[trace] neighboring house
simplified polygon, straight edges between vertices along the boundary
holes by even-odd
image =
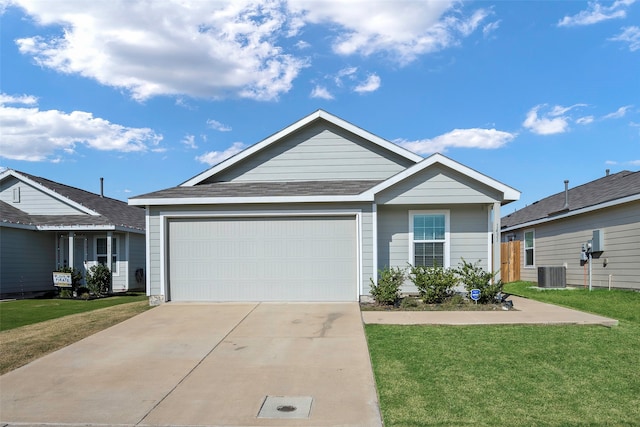
[[[377,280],[377,270],[389,266],[407,267],[407,263],[456,267],[463,257],[490,270],[499,268],[499,244],[492,249],[492,234],[499,238],[501,205],[519,199],[520,192],[439,154],[423,158],[326,112],[319,110],[176,187],[128,199],[130,204],[147,208],[147,288],[152,304],[167,301],[353,301],[369,297],[370,279]],[[416,291],[407,284],[403,292]]]
[[[640,172],[623,171],[612,175],[607,171],[606,176],[571,189],[565,183],[565,191],[543,199],[502,218],[502,241],[520,240],[521,280],[537,282],[537,267],[566,266],[566,284],[574,286],[588,286],[588,264],[581,260],[582,247],[590,240],[599,240],[600,247],[594,247],[591,269],[591,282],[593,287],[611,287],[640,290]]]
[[[9,169],[0,172],[0,295],[7,296],[54,290],[52,272],[62,267],[73,266],[84,274],[89,267],[98,263],[108,264],[112,271],[112,292],[119,292],[144,288],[145,246],[145,214],[143,209],[131,206],[126,203],[21,172]]]

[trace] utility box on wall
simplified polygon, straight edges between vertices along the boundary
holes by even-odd
[[[597,230],[593,230],[592,237],[592,246],[591,251],[594,252],[603,252],[604,250],[603,230],[599,229]]]

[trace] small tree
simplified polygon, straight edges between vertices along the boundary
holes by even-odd
[[[106,295],[109,291],[110,286],[111,282],[111,271],[106,265],[98,264],[93,266],[88,269],[86,278],[87,286],[92,293],[97,296],[101,296]]]
[[[399,291],[405,279],[405,269],[401,269],[398,267],[387,267],[384,269],[379,271],[378,283],[377,284],[371,279],[371,286],[370,293],[377,304],[384,305],[392,305],[400,298]]]
[[[411,266],[409,276],[411,280],[417,288],[421,299],[427,304],[441,303],[453,295],[453,290],[458,282],[457,278],[453,270],[446,268],[435,266],[431,267],[421,266]]]
[[[461,281],[464,285],[466,291],[470,293],[472,289],[476,289],[480,290],[480,298],[477,302],[484,303],[494,302],[498,294],[502,292],[503,284],[501,281],[494,281],[495,274],[484,271],[479,265],[480,261],[479,261],[474,264],[467,262],[463,257],[461,266],[455,270]]]

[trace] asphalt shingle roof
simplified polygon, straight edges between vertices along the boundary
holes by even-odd
[[[187,187],[175,187],[135,197],[133,198],[166,198],[243,197],[275,197],[298,196],[326,196],[357,195],[375,186],[382,181],[366,180],[356,180],[352,181],[302,181],[280,182],[222,182],[198,185]]]
[[[573,188],[568,189],[569,208],[564,210],[565,198],[565,192],[563,191],[543,199],[504,217],[500,220],[503,228],[511,227],[537,220],[549,218],[561,213],[569,212],[604,203],[630,196],[640,194],[640,172],[621,171]]]
[[[89,226],[104,225],[111,225],[143,230],[145,229],[145,209],[129,205],[125,202],[110,198],[55,182],[47,179],[22,172],[16,172],[45,187],[75,202],[100,214],[99,216],[87,215],[30,215],[6,203],[0,203],[0,211],[2,215],[2,220],[7,222],[46,226],[62,226],[85,225]]]

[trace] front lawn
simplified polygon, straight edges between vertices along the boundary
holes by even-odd
[[[625,426],[640,425],[640,372],[638,368],[640,349],[640,293],[617,291],[552,290],[542,292],[528,288],[531,284],[522,283],[506,286],[506,292],[577,308],[621,320],[618,327],[584,326],[497,325],[485,326],[427,326],[365,325],[385,426],[497,426],[599,426],[606,425]]]
[[[143,294],[135,294],[131,295],[115,296],[85,301],[86,300],[50,298],[52,299],[30,299],[11,301],[7,301],[0,303],[0,331],[10,330],[19,327],[62,317],[73,314],[82,313],[126,303],[142,301],[146,301],[149,299]]]

